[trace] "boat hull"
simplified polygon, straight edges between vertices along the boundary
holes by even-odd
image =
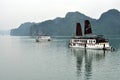
[[[49,36],[41,36],[36,38],[36,42],[45,42],[43,41],[47,42],[45,41],[51,41],[51,37]]]

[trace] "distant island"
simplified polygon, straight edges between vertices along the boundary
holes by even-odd
[[[84,27],[84,20],[90,20],[92,27],[93,34],[97,34],[110,35],[119,35],[120,33],[120,13],[119,11],[115,9],[112,9],[105,12],[101,15],[99,19],[94,19],[87,16],[79,12],[68,12],[64,18],[57,17],[56,19],[44,21],[45,22],[35,23],[31,23],[29,22],[21,24],[18,28],[14,29],[11,30],[10,35],[15,36],[35,36],[39,34],[39,35],[43,35],[58,36],[73,36],[75,35],[76,23],[79,22],[81,23],[82,27]]]
[[[10,30],[0,30],[0,35],[9,35],[10,34]]]

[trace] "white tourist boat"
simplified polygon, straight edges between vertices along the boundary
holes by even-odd
[[[71,39],[69,45],[69,47],[74,48],[78,48],[91,49],[106,50],[113,50],[113,49],[110,45],[108,39],[106,39],[101,35],[91,35],[92,33],[91,25],[89,21],[90,20],[85,20],[85,24],[84,22],[85,26],[84,31],[84,36],[82,36],[82,31],[80,23],[77,23],[76,30],[76,36]]]
[[[37,36],[36,38],[36,42],[40,42],[47,41],[51,41],[51,37],[46,35],[44,36]]]

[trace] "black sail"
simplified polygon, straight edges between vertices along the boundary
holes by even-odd
[[[82,24],[78,23],[76,25],[76,36],[82,36],[82,32],[81,25]]]
[[[85,36],[87,34],[92,34],[92,32],[91,25],[89,20],[85,20],[84,25],[84,32]]]

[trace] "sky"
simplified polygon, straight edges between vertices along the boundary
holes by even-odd
[[[57,17],[65,17],[66,13],[69,12],[73,12],[78,11],[86,15],[91,17],[92,18],[98,19],[102,13],[108,11],[110,9],[116,9],[120,11],[120,0],[0,0],[0,30],[8,30],[14,28],[16,28],[20,26],[20,24],[27,22],[40,22],[51,19],[55,19]]]

